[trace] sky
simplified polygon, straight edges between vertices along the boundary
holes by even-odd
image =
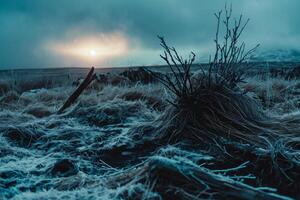
[[[300,23],[299,16],[300,0],[233,0],[229,1],[219,0],[79,0],[0,0],[0,68],[31,68],[54,67],[87,67],[92,65],[100,67],[148,65],[162,64],[160,57],[161,49],[157,35],[164,36],[168,44],[177,48],[180,53],[186,56],[190,50],[197,54],[197,61],[204,62],[208,60],[208,55],[213,53],[213,42],[216,26],[216,21],[214,13],[224,8],[225,4],[232,4],[234,16],[238,17],[241,12],[245,18],[251,18],[242,38],[249,48],[258,43],[261,50],[286,49],[295,49],[300,50]]]

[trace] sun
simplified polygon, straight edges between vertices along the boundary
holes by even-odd
[[[67,59],[78,62],[80,61],[86,63],[103,63],[111,59],[122,56],[126,55],[128,51],[128,38],[123,35],[119,33],[111,33],[107,34],[98,34],[91,36],[74,37],[66,41],[50,41],[47,45],[52,51],[59,55],[63,56]]]
[[[89,52],[89,55],[93,57],[95,57],[97,53],[95,50],[91,49]]]

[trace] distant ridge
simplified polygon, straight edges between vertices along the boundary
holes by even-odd
[[[261,62],[261,61],[280,62],[300,62],[300,50],[294,49],[277,49],[275,50],[263,51],[257,52],[253,57],[252,55],[251,61],[256,61]]]

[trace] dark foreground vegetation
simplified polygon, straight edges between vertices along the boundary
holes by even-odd
[[[225,9],[223,22],[221,13],[216,14],[218,22],[215,44],[217,50],[206,67],[194,67],[195,54],[191,53],[188,59],[183,59],[174,47],[169,47],[163,38],[159,36],[164,52],[161,57],[165,60],[169,68],[169,72],[160,72],[150,68],[130,69],[117,73],[95,74],[93,68],[84,79],[67,79],[62,86],[54,80],[27,81],[26,88],[12,77],[7,77],[0,82],[0,123],[0,199],[170,199],[299,199],[300,175],[299,149],[300,145],[300,78],[299,67],[285,69],[261,70],[249,70],[247,61],[256,47],[247,51],[244,43],[239,42],[239,38],[247,23],[243,23],[242,17],[231,24],[231,9]],[[225,30],[221,41],[219,34],[224,24]]]

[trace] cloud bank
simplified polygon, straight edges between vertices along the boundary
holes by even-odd
[[[188,0],[184,1],[178,0],[127,0],[84,0],[33,0],[29,1],[19,0],[2,0],[0,8],[0,42],[1,46],[0,53],[0,68],[37,67],[69,67],[86,66],[91,64],[84,61],[71,59],[54,52],[47,48],[47,44],[52,41],[60,42],[76,40],[78,38],[103,34],[108,35],[116,33],[122,34],[128,41],[128,52],[123,55],[92,64],[101,66],[116,66],[160,64],[159,54],[160,48],[156,35],[164,35],[169,43],[185,53],[192,50],[205,57],[211,50],[216,23],[213,14],[224,7],[225,1],[221,0]],[[250,23],[243,38],[250,46],[260,42],[262,49],[270,49],[285,48],[300,49],[300,20],[298,20],[298,10],[300,6],[300,1],[296,0],[233,0],[226,3],[232,3],[235,16],[242,13],[251,19]]]

